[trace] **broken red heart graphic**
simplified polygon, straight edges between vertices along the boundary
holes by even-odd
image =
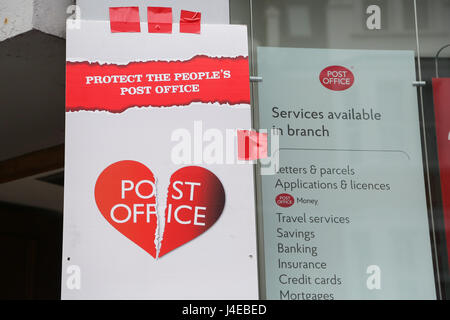
[[[180,169],[171,176],[164,218],[166,223],[163,232],[157,234],[159,222],[157,216],[156,185],[155,178],[151,170],[141,163],[134,161],[120,161],[109,166],[98,177],[95,188],[95,197],[98,208],[104,217],[112,226],[155,258],[160,257],[196,238],[209,229],[221,216],[225,202],[225,192],[220,180],[211,172],[205,168],[193,166]]]

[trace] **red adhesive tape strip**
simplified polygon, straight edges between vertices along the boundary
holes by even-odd
[[[268,137],[267,133],[259,133],[255,131],[245,130],[237,130],[238,148],[238,160],[254,160],[268,158],[267,153]]]
[[[111,32],[115,33],[122,32],[141,32],[140,25],[139,7],[109,7],[110,16],[110,20]]]
[[[201,12],[195,12],[183,10],[181,10],[180,23],[180,32],[183,33],[193,33],[200,34],[201,28]]]
[[[148,17],[148,33],[172,33],[172,8],[168,7],[147,7]]]

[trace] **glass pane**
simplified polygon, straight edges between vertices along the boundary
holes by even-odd
[[[431,191],[431,209],[433,218],[436,244],[436,256],[439,262],[439,280],[443,283],[442,292],[444,298],[449,299],[449,282],[450,284],[448,257],[448,238],[446,241],[443,200],[449,196],[450,190],[444,186],[447,181],[445,171],[449,169],[445,158],[441,158],[441,171],[439,164],[439,152],[443,157],[448,141],[448,130],[444,129],[445,137],[437,137],[436,123],[441,123],[446,126],[445,122],[449,117],[437,116],[449,108],[445,104],[439,111],[434,99],[439,97],[443,92],[433,94],[432,78],[436,78],[436,56],[439,50],[450,44],[450,22],[448,18],[450,11],[450,0],[437,0],[433,1],[417,0],[418,22],[421,59],[421,76],[425,83],[421,90],[423,105],[423,115],[425,127],[425,143],[426,147],[429,173],[429,183]],[[438,60],[439,74],[443,81],[450,77],[450,48],[446,47],[440,54]],[[441,189],[441,177],[444,188]],[[438,139],[441,144],[438,149]],[[449,88],[443,90],[449,92]],[[450,229],[447,224],[447,230]],[[448,221],[448,214],[446,220]]]
[[[428,189],[427,144],[423,139],[421,95],[417,95],[417,46],[414,1],[313,0],[297,1],[290,0],[262,1],[230,1],[232,23],[243,23],[249,26],[253,76],[262,76],[262,82],[253,84],[254,127],[261,129],[275,129],[279,136],[279,171],[274,175],[258,175],[258,218],[260,230],[260,257],[262,297],[273,299],[432,299],[441,297],[440,283],[445,268],[442,264],[442,235],[433,223],[443,226],[428,207],[428,200],[433,199]],[[417,7],[426,26],[435,24],[429,2],[418,0]],[[311,166],[326,171],[323,176],[310,173]],[[352,189],[341,190],[340,181],[349,182]],[[376,191],[380,184],[389,185],[389,190]],[[313,189],[298,188],[308,182],[312,183]],[[345,223],[329,224],[334,218]],[[278,138],[270,135],[269,142]],[[296,188],[284,187],[295,183]]]

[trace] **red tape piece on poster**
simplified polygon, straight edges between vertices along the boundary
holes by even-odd
[[[238,130],[237,134],[238,144],[238,160],[251,160],[264,159],[268,157],[267,152],[268,141],[268,137],[267,133],[259,133],[255,131],[245,130]]]
[[[201,28],[201,12],[195,12],[183,10],[181,10],[180,23],[180,32],[183,33],[191,33],[200,34]]]
[[[147,7],[148,15],[148,33],[172,33],[172,8],[168,7]]]
[[[207,103],[216,103],[233,105],[250,103],[249,67],[247,57],[225,58],[216,58],[204,56],[196,56],[190,60],[165,62],[166,61],[132,62],[126,65],[104,64],[84,62],[66,62],[66,111],[92,110],[90,111],[100,110],[119,113],[133,107],[160,107],[183,106],[196,102]]]
[[[112,33],[131,32],[141,32],[140,25],[139,7],[109,7],[110,17],[110,25]]]

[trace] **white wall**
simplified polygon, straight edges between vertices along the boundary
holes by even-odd
[[[0,42],[18,35],[33,29],[39,30],[45,33],[60,37],[65,37],[65,30],[68,6],[74,4],[76,0],[0,0]]]
[[[32,29],[33,11],[33,0],[0,0],[0,42],[9,38],[28,31]]]
[[[66,29],[67,9],[69,6],[75,3],[75,0],[35,0],[33,22],[33,28],[42,31],[42,32],[65,38]]]

